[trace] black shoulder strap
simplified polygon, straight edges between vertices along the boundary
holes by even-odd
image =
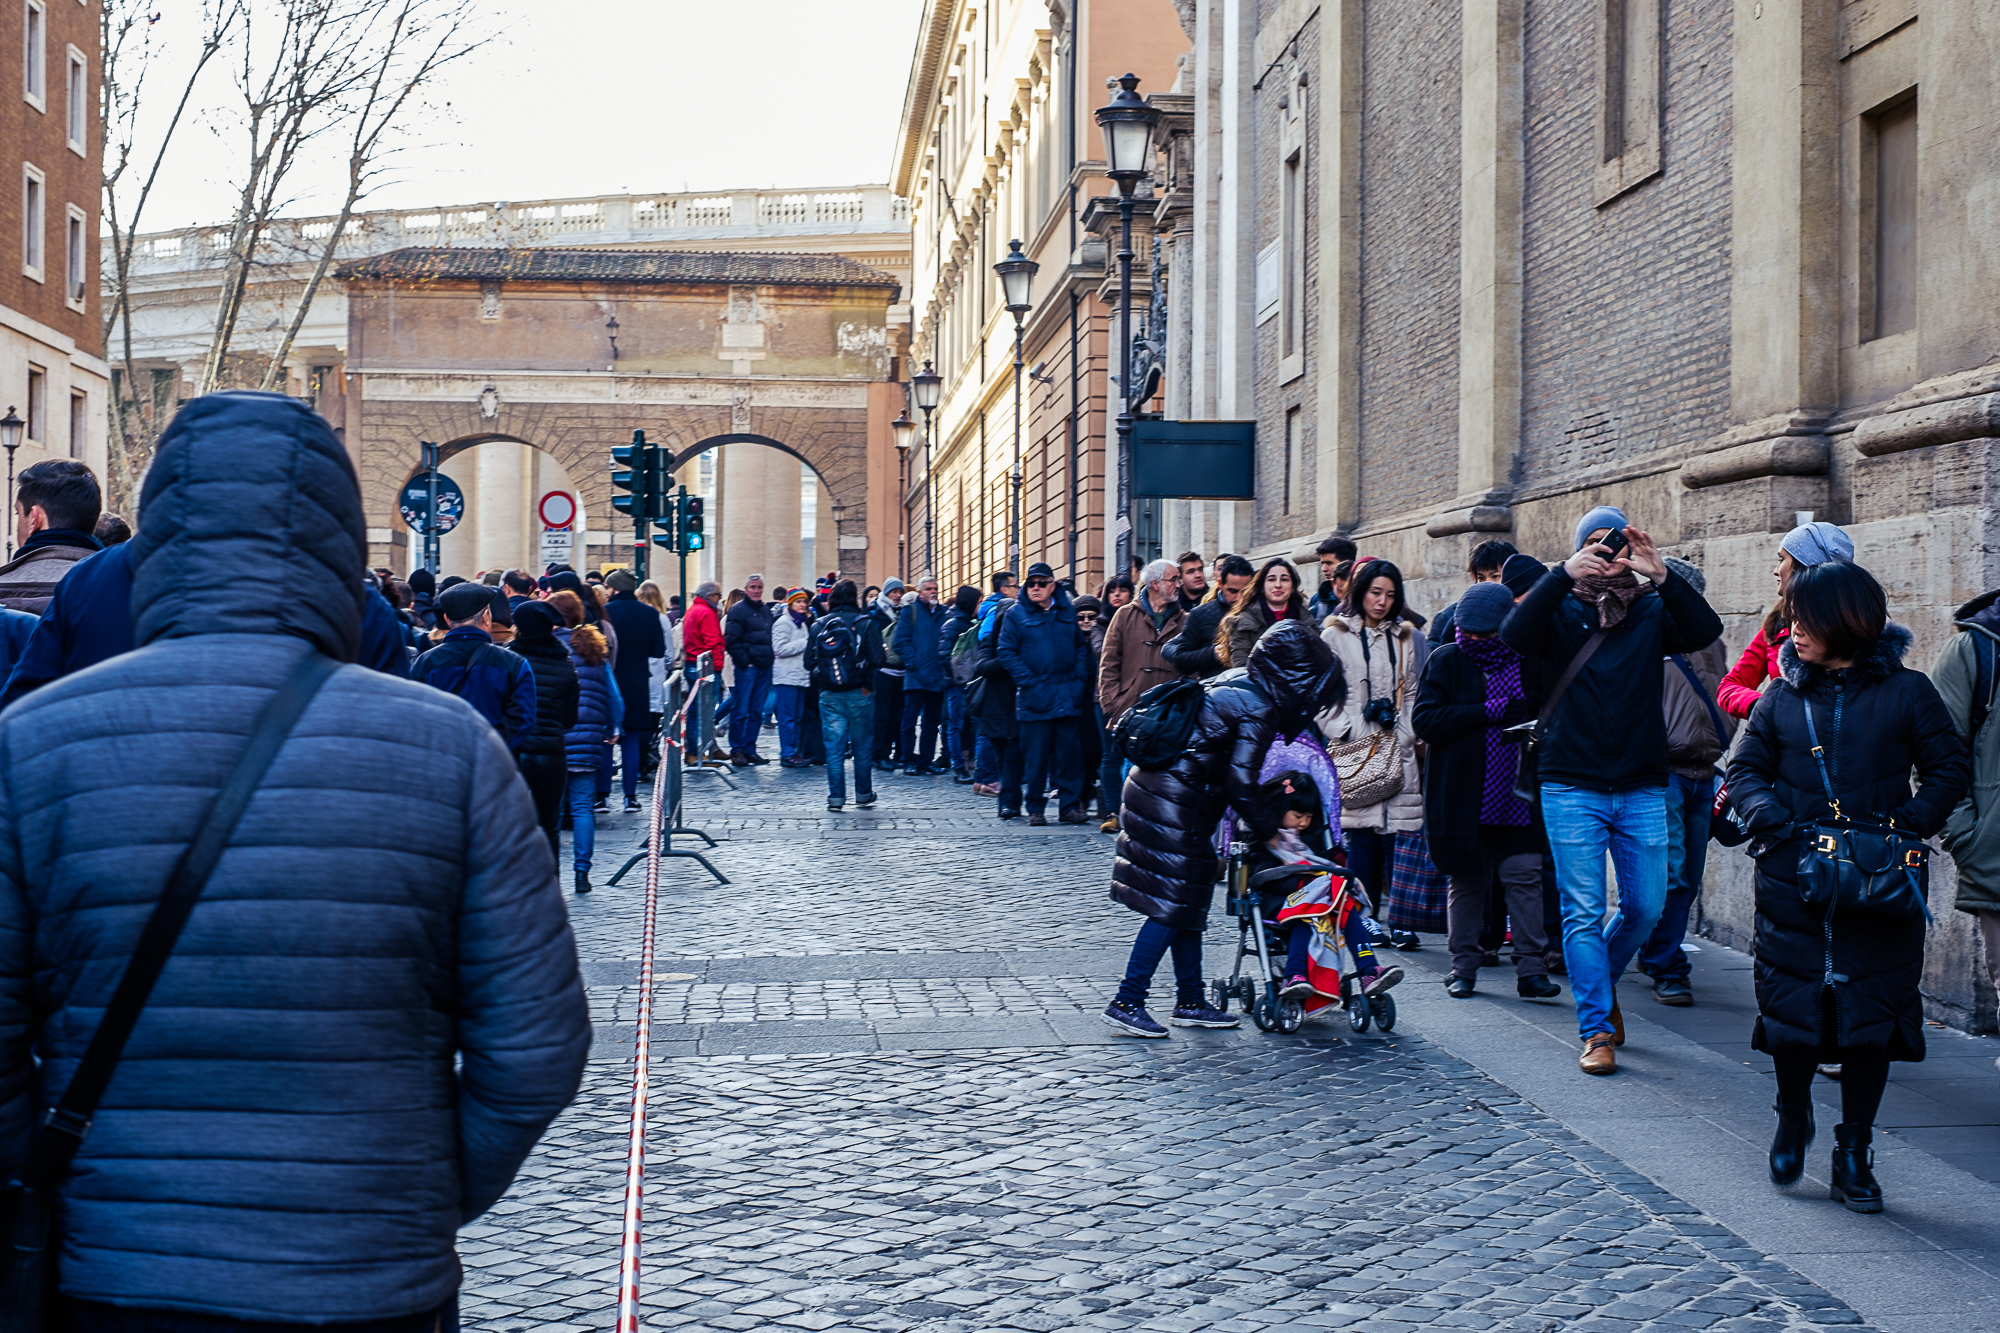
[[[1537,734],[1553,715],[1557,705],[1577,676],[1602,644],[1608,633],[1608,629],[1598,628],[1579,648],[1545,699],[1535,729]]]
[[[243,813],[277,753],[314,695],[340,663],[311,650],[263,707],[237,764],[175,867],[143,930],[102,1018],[59,1104],[48,1113],[36,1136],[23,1177],[28,1184],[47,1188],[62,1179],[84,1138],[124,1048],[179,936]]]
[[[1977,629],[1969,631],[1972,635],[1976,661],[1975,687],[1971,701],[1969,735],[1975,739],[1991,711],[1993,690],[1995,685],[1995,665],[1996,649],[1994,641],[1989,635]]]

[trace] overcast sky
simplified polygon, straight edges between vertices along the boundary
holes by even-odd
[[[920,12],[920,0],[492,0],[484,9],[503,32],[500,42],[452,69],[433,95],[436,106],[407,136],[390,178],[362,207],[385,208],[618,193],[782,186],[836,186],[885,181]],[[230,126],[228,82],[215,78],[203,120],[183,135],[141,224],[146,232],[212,222],[226,217],[240,142]],[[300,173],[292,215],[337,210],[342,179],[338,162],[330,157]],[[162,0],[156,37],[171,44],[197,16],[192,0]]]

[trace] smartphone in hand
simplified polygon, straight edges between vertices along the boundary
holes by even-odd
[[[1629,546],[1629,542],[1622,529],[1614,529],[1596,544],[1604,553],[1604,559],[1614,560]]]

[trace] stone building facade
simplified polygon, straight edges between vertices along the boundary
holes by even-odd
[[[1258,492],[1239,552],[1304,558],[1332,530],[1403,566],[1417,608],[1433,612],[1456,597],[1469,546],[1497,535],[1548,561],[1567,555],[1574,518],[1594,503],[1616,503],[1673,551],[1700,564],[1738,651],[1771,601],[1775,540],[1805,513],[1843,523],[1917,639],[1910,664],[1927,668],[1949,633],[1952,608],[2000,580],[2000,133],[1993,124],[2000,11],[1982,0],[1548,0],[1409,0],[1194,0],[1180,9],[1192,44],[1180,86],[1193,110],[1162,147],[1160,181],[1189,156],[1192,194],[1169,269],[1171,416],[1255,418]],[[1965,920],[1949,911],[1952,873],[1942,858],[1926,990],[1935,1014],[1986,1029],[1995,1017]],[[1735,944],[1750,941],[1749,864],[1731,853],[1712,859],[1703,929]],[[1199,505],[1169,506],[1168,540],[1198,532]]]
[[[26,0],[0,9],[0,50],[7,53],[0,107],[0,168],[9,174],[0,194],[0,320],[0,414],[11,408],[25,425],[15,470],[58,456],[82,459],[104,477],[109,375],[103,353],[96,249],[102,164],[100,124],[100,14],[97,0]]]

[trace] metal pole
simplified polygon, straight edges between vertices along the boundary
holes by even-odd
[[[14,533],[16,529],[16,519],[13,512],[15,499],[14,479],[16,446],[8,446],[7,451],[7,493],[10,501],[5,546],[7,558],[11,560],[14,549]]]
[[[684,618],[690,604],[688,599],[686,534],[683,530],[685,525],[685,510],[684,501],[687,495],[687,488],[683,483],[679,488],[676,509],[678,519],[676,527],[680,593],[682,613]]]
[[[1023,568],[1022,519],[1023,466],[1022,459],[1022,394],[1021,383],[1023,368],[1023,323],[1021,314],[1016,311],[1013,368],[1014,449],[1014,463],[1011,478],[1013,493],[1011,568],[1018,572]]]
[[[1133,532],[1131,511],[1132,347],[1130,334],[1131,312],[1132,219],[1134,210],[1133,182],[1121,181],[1120,207],[1121,247],[1117,257],[1120,265],[1119,321],[1121,370],[1119,388],[1121,410],[1116,419],[1118,474],[1117,497],[1119,534],[1115,545],[1117,568],[1106,571],[1106,578],[1125,573],[1130,564]]]
[[[934,550],[934,505],[929,431],[931,414],[927,408],[924,412],[924,439],[923,443],[925,475],[926,531],[926,571],[935,575],[937,571]]]
[[[423,530],[424,542],[424,569],[433,575],[437,575],[441,557],[441,534],[438,522],[439,446],[425,441],[422,446],[426,475],[427,514]]]

